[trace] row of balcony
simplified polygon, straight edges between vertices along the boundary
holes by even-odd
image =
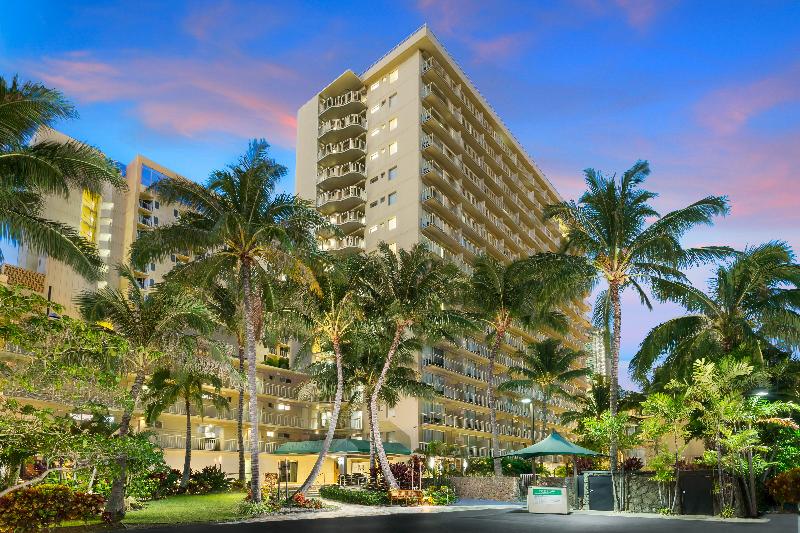
[[[325,251],[350,252],[357,252],[365,249],[365,240],[363,236],[350,235],[342,238],[332,238],[324,240],[321,247]]]
[[[317,429],[317,424],[308,420],[307,418],[295,415],[275,413],[261,410],[259,412],[259,423],[272,426],[296,428],[299,429]],[[202,418],[211,418],[221,420],[229,420],[233,421],[238,419],[238,409],[219,409],[212,406],[204,407],[202,414]],[[186,406],[180,403],[176,403],[167,408],[166,413],[186,416]],[[190,410],[190,416],[201,416],[201,413],[193,406]],[[242,411],[243,421],[250,422],[249,411]]]
[[[326,190],[337,189],[348,185],[352,185],[365,180],[365,176],[366,166],[363,157],[361,160],[353,161],[331,166],[319,168],[317,178],[317,184]]]
[[[467,417],[445,412],[432,412],[428,413],[421,413],[421,424],[438,425],[458,429],[463,429],[488,433],[492,431],[490,421],[482,419]],[[527,439],[531,439],[531,432],[530,427],[522,427],[514,424],[502,423],[497,423],[497,430],[500,435]]]
[[[356,138],[348,138],[341,141],[322,144],[318,152],[318,163],[321,165],[335,165],[349,158],[362,158],[366,150],[366,140],[363,136]]]
[[[473,268],[463,257],[463,255],[454,253],[447,248],[423,235],[420,240],[420,241],[430,252],[439,257],[446,262],[454,263],[464,274],[471,276],[473,272]]]
[[[367,130],[367,120],[365,114],[361,113],[355,113],[339,118],[335,118],[322,122],[318,129],[318,135],[321,141],[328,140],[332,140],[339,137],[351,137],[363,133]]]
[[[423,60],[421,70],[424,77],[430,76],[437,77],[465,107],[469,111],[476,121],[487,133],[487,137],[492,139],[498,149],[508,157],[512,164],[520,169],[520,173],[534,175],[533,169],[524,169],[521,158],[508,146],[502,137],[491,125],[483,113],[467,96],[460,83],[453,79],[438,62],[434,57],[428,57]],[[429,95],[438,96],[448,103],[452,113],[460,117],[464,114],[445,97],[443,91],[434,85],[423,84],[423,98]],[[522,182],[496,152],[492,149],[492,153],[498,165],[502,165],[502,167],[522,190],[526,190]],[[533,185],[533,178],[531,178],[529,187]],[[459,123],[468,123],[462,118]]]
[[[363,229],[365,225],[365,212],[362,210],[353,210],[345,212],[333,214],[328,217],[328,221],[339,228],[344,234],[349,234],[359,229]]]
[[[192,450],[209,451],[219,451],[238,452],[238,443],[237,439],[230,439],[224,440],[212,437],[211,438],[195,436],[191,436],[191,446]],[[150,441],[164,449],[185,449],[186,443],[186,435],[161,432],[151,434]],[[259,441],[259,452],[272,453],[281,444],[277,442],[271,442]],[[250,449],[250,444],[249,439],[245,439],[243,450],[249,453]]]
[[[319,104],[319,112],[320,120],[323,120],[334,114],[339,114],[346,115],[361,111],[366,108],[366,89],[362,88],[357,90],[349,90],[337,96],[332,96],[325,98],[321,98]]]
[[[320,191],[317,196],[317,208],[321,213],[326,214],[337,211],[350,210],[366,202],[366,191],[363,185],[355,185],[329,191]]]

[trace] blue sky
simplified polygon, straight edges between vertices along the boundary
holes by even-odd
[[[16,74],[60,88],[77,104],[82,118],[59,126],[65,133],[94,144],[124,163],[139,152],[194,179],[203,180],[210,171],[232,161],[252,137],[266,137],[272,144],[275,157],[291,169],[284,188],[293,189],[295,109],[347,67],[358,73],[426,21],[564,196],[576,197],[582,189],[581,171],[588,166],[619,173],[637,159],[649,159],[654,172],[648,186],[662,194],[655,204],[663,212],[709,194],[728,194],[733,212],[713,228],[694,231],[687,240],[694,244],[728,244],[738,247],[778,238],[800,247],[800,5],[797,1],[736,2],[649,0],[576,0],[560,2],[487,2],[468,0],[397,2],[81,2],[5,0],[0,7],[0,73]],[[624,308],[623,359],[630,358],[647,329],[680,311],[665,305],[648,314],[631,295]],[[696,271],[691,277],[702,284],[706,271]]]

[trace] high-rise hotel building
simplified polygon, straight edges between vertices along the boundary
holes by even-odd
[[[556,223],[543,221],[542,207],[560,199],[555,189],[428,28],[421,28],[359,75],[348,69],[298,109],[296,193],[316,203],[317,208],[342,230],[343,236],[324,240],[323,248],[341,253],[375,249],[382,240],[395,248],[406,248],[422,241],[433,252],[469,273],[475,256],[483,252],[505,262],[558,247],[560,236]],[[488,349],[481,338],[468,338],[458,345],[443,344],[425,348],[418,356],[419,372],[440,394],[434,402],[407,398],[395,407],[381,410],[381,431],[387,440],[401,442],[413,450],[435,440],[458,445],[466,457],[487,455],[492,446],[486,395]],[[497,403],[502,450],[518,449],[531,443],[530,407],[511,395],[501,395]],[[507,378],[507,369],[518,361],[516,353],[534,338],[517,329],[507,336],[498,357],[500,380]],[[565,309],[574,327],[564,341],[574,348],[584,348],[586,325],[581,302]],[[566,404],[557,399],[550,410],[553,424]],[[570,388],[586,388],[585,381],[576,381]]]

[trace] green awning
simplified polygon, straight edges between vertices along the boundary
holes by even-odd
[[[574,444],[559,434],[557,431],[553,430],[551,434],[545,439],[531,446],[512,452],[503,455],[503,457],[517,456],[527,458],[551,455],[583,455],[592,456],[603,455],[598,452],[593,451]]]
[[[337,454],[369,455],[370,448],[368,440],[352,439],[333,439],[328,453]],[[318,454],[322,448],[323,440],[312,440],[308,441],[287,442],[282,444],[272,453],[278,455]],[[411,455],[411,451],[401,443],[383,443],[384,449],[387,455]]]

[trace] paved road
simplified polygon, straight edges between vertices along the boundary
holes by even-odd
[[[798,533],[798,517],[794,515],[772,515],[769,523],[737,523],[725,522],[601,516],[595,515],[532,515],[518,510],[484,510],[440,513],[429,513],[287,521],[279,522],[215,525],[201,525],[147,529],[148,533],[156,532],[231,533],[265,533],[279,530],[294,533],[365,533],[369,532],[392,533],[430,533],[435,532],[458,533],[588,533],[637,532],[656,533],[697,532],[708,533]]]

